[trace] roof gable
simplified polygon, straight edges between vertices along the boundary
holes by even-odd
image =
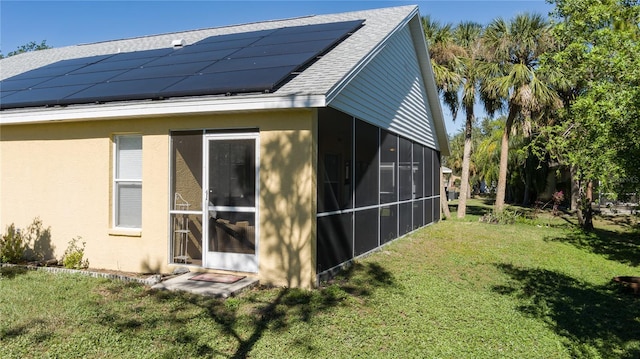
[[[434,123],[429,104],[426,100],[426,86],[420,68],[416,52],[412,43],[410,31],[407,27],[403,27],[390,38],[378,52],[378,54],[331,99],[328,105],[378,126],[407,137],[415,139],[423,144],[435,149],[439,149],[435,133]]]

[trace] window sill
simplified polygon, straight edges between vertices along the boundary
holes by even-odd
[[[127,229],[117,228],[113,228],[109,230],[108,235],[111,236],[136,237],[141,237],[142,233],[142,229]]]

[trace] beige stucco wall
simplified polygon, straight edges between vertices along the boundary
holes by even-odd
[[[3,231],[10,222],[24,229],[37,215],[51,230],[51,244],[57,257],[61,257],[70,239],[79,236],[86,242],[86,254],[91,267],[140,272],[170,272],[173,267],[168,264],[169,159],[170,130],[256,128],[260,129],[260,202],[259,277],[262,283],[278,285],[309,287],[315,283],[315,178],[313,141],[316,118],[316,110],[291,110],[161,118],[132,119],[3,126],[0,130],[0,225]],[[143,134],[143,187],[142,230],[138,234],[111,230],[112,135],[134,133]]]

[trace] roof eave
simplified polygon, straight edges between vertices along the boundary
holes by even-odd
[[[0,125],[9,125],[63,121],[109,120],[113,119],[168,116],[175,115],[190,115],[210,113],[283,109],[322,107],[326,106],[326,99],[324,95],[310,94],[298,94],[283,96],[240,96],[201,98],[176,99],[157,101],[135,102],[121,103],[117,102],[94,105],[77,105],[64,107],[5,110],[0,113]]]

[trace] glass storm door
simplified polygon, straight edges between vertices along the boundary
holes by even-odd
[[[204,266],[210,268],[249,272],[258,272],[258,213],[257,209],[258,195],[258,133],[237,133],[235,134],[210,134],[205,136],[204,187],[205,204],[204,211],[206,231],[205,251],[206,253]]]

